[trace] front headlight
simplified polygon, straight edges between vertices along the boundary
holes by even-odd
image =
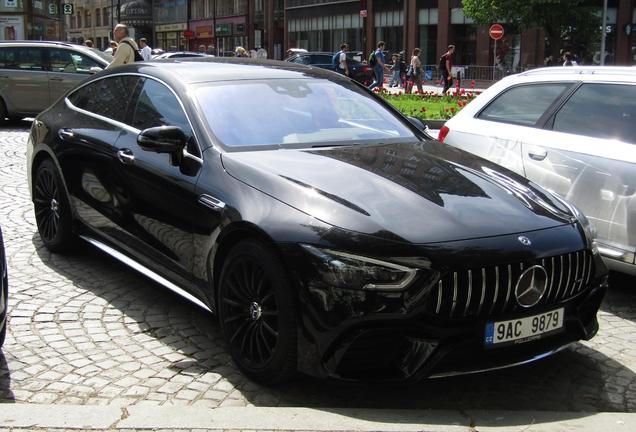
[[[552,194],[562,203],[568,208],[581,225],[585,233],[587,239],[588,245],[592,251],[594,255],[599,253],[598,247],[597,236],[597,232],[595,227],[592,222],[590,222],[577,206],[559,196],[559,195],[553,192]]]
[[[306,251],[314,268],[326,284],[342,288],[365,290],[401,290],[409,286],[417,274],[417,269],[407,267],[370,258],[324,248],[320,248],[304,244],[300,246]]]

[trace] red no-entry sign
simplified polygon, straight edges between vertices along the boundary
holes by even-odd
[[[490,27],[489,32],[490,36],[495,40],[502,38],[504,34],[504,30],[502,26],[498,24],[495,24]]]

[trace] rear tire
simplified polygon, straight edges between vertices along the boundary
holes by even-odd
[[[232,248],[225,261],[221,274],[218,297],[218,311],[221,325],[232,356],[238,367],[250,378],[256,381],[267,384],[279,383],[289,379],[296,373],[296,311],[294,297],[284,269],[276,254],[266,245],[256,240],[243,240]]]
[[[34,208],[38,230],[44,245],[53,252],[61,253],[69,251],[77,246],[78,239],[72,232],[72,214],[67,194],[60,174],[54,162],[50,159],[46,159],[38,166],[34,182]]]

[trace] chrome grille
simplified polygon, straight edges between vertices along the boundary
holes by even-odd
[[[446,273],[439,281],[436,289],[432,290],[427,303],[427,309],[438,316],[458,319],[491,316],[507,313],[518,306],[515,299],[514,292],[518,280],[524,270],[536,265],[541,265],[548,273],[548,285],[545,294],[536,306],[548,304],[574,297],[589,284],[593,274],[593,260],[589,251],[580,251],[574,253],[543,259],[505,265],[464,270]]]

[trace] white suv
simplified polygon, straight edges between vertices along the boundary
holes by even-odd
[[[598,229],[599,247],[610,268],[636,275],[636,68],[606,67],[554,67],[533,70],[506,78],[496,83],[463,109],[440,130],[439,140],[468,151],[500,164],[559,194],[579,207]]]

